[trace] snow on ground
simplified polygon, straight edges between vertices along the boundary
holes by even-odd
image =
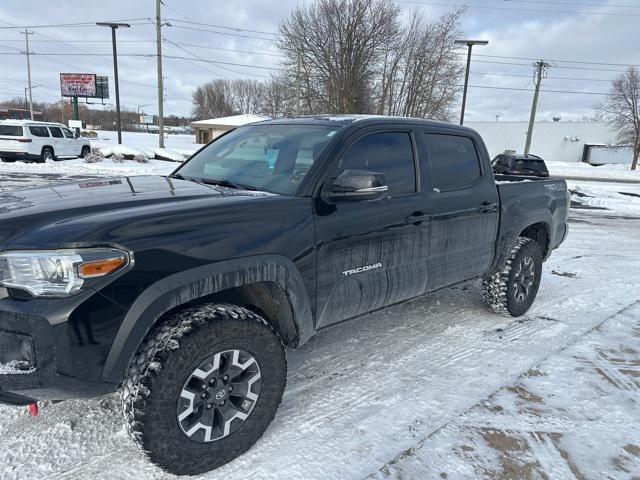
[[[622,181],[635,181],[640,183],[640,169],[631,172],[629,165],[615,164],[610,165],[594,166],[586,163],[578,162],[555,162],[547,161],[546,164],[551,176],[559,176],[569,178],[589,180],[587,179]]]
[[[84,159],[76,159],[43,163],[34,163],[16,162],[0,163],[0,177],[4,174],[14,174],[18,173],[29,174],[52,174],[75,175],[114,176],[157,175],[165,175],[170,173],[178,167],[177,163],[160,160],[150,160],[146,163],[139,163],[133,160],[121,160],[105,159],[96,163],[86,163]]]
[[[446,473],[448,478],[462,479],[489,478],[560,478],[564,479],[609,478],[637,478],[640,473],[640,438],[638,434],[638,412],[640,365],[640,353],[637,348],[640,341],[640,300],[619,312],[556,355],[551,356],[438,430],[414,448],[398,456],[379,471],[375,478],[424,478],[424,472]]]
[[[195,143],[195,135],[189,134],[165,135],[165,149],[158,148],[158,135],[144,132],[122,132],[122,145],[118,145],[117,140],[117,132],[111,131],[99,130],[96,138],[90,139],[92,149],[99,150],[106,155],[112,153],[138,152],[131,154],[135,155],[139,153],[146,154],[146,156],[152,158],[154,154],[159,154],[167,158],[173,157],[178,160],[177,155],[184,157],[190,155],[202,146]]]
[[[351,321],[322,332],[300,349],[288,352],[289,373],[283,403],[271,427],[249,452],[219,470],[199,477],[205,479],[332,479],[393,478],[424,479],[631,478],[640,474],[640,454],[638,445],[640,389],[638,339],[640,335],[640,259],[636,253],[640,217],[619,218],[606,211],[571,211],[569,238],[545,265],[541,289],[531,311],[519,319],[503,318],[485,310],[477,282],[455,287]],[[74,478],[111,479],[172,478],[148,463],[126,436],[116,395],[98,399],[45,405],[39,418],[28,417],[23,408],[0,407],[0,465],[4,466],[4,478]]]
[[[567,180],[568,187],[572,193],[572,201],[591,208],[606,209],[613,213],[621,215],[636,215],[640,216],[640,184],[625,184],[609,182],[601,182],[577,181]]]

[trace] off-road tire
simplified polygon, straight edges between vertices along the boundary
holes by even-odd
[[[89,147],[85,145],[85,146],[82,147],[80,155],[80,158],[85,158],[91,151],[90,147]]]
[[[262,435],[273,419],[281,401],[286,382],[287,365],[283,344],[274,329],[260,316],[244,308],[227,304],[203,304],[172,314],[150,332],[132,360],[122,386],[122,405],[128,431],[133,440],[152,462],[168,472],[179,475],[193,475],[209,471],[225,464],[247,451]],[[176,410],[176,405],[186,380],[197,366],[214,353],[231,349],[241,349],[251,354],[259,365],[261,376],[261,383],[259,396],[250,414],[241,426],[224,438],[207,443],[200,443],[189,438],[179,426]]]
[[[55,155],[54,150],[50,147],[44,147],[41,152],[40,161],[40,163],[46,163],[47,158],[52,159],[50,160],[55,160]]]
[[[483,297],[490,309],[496,313],[507,316],[517,317],[522,315],[528,311],[536,297],[540,283],[543,259],[540,245],[534,240],[524,237],[518,237],[503,267],[497,273],[483,276]],[[527,295],[521,302],[516,299],[516,288],[515,283],[516,272],[521,262],[530,257],[534,262],[533,267],[534,277],[533,282]]]

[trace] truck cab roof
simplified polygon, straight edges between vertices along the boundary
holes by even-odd
[[[253,125],[284,124],[295,124],[308,125],[312,124],[325,125],[332,125],[345,127],[357,124],[363,126],[372,125],[422,124],[426,126],[440,127],[450,129],[455,129],[467,132],[476,132],[470,128],[445,122],[420,118],[377,115],[352,114],[334,115],[326,114],[328,115],[318,115],[289,118],[272,119],[266,120],[252,124]]]

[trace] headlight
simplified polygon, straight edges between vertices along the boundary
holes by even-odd
[[[92,279],[108,276],[128,266],[132,260],[127,252],[116,249],[89,249],[46,251],[12,251],[0,253],[0,286],[11,289],[23,290],[36,297],[62,297],[71,295],[86,287],[88,282]]]

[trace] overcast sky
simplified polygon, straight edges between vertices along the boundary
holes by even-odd
[[[490,45],[475,48],[466,117],[468,121],[494,120],[527,120],[533,92],[479,87],[533,88],[532,58],[543,58],[554,64],[543,83],[543,90],[590,92],[608,92],[612,78],[628,64],[640,64],[637,26],[640,22],[640,2],[636,0],[530,0],[467,0],[462,28],[467,38],[488,39]],[[128,108],[149,104],[140,109],[149,114],[157,114],[156,66],[155,55],[154,0],[65,1],[3,0],[0,4],[0,101],[23,95],[27,80],[24,46],[22,29],[4,27],[31,25],[30,48],[35,54],[31,59],[34,101],[55,101],[59,99],[59,72],[84,72],[110,76],[111,96],[110,102],[114,102],[110,30],[92,25],[45,28],[37,25],[62,24],[128,19],[133,28],[118,31],[121,103]],[[214,78],[269,78],[271,68],[278,67],[279,57],[272,40],[279,24],[295,5],[316,0],[255,0],[193,1],[164,0],[163,17],[172,24],[164,29],[165,114],[190,115],[191,93],[195,87]],[[554,115],[577,120],[593,113],[593,104],[605,97],[588,94],[542,92],[539,106],[539,120],[550,120]],[[396,1],[406,13],[416,8],[434,18],[463,3],[455,0]],[[200,59],[227,63],[206,63]],[[236,31],[232,27],[254,31]],[[191,57],[187,60],[172,57]]]

